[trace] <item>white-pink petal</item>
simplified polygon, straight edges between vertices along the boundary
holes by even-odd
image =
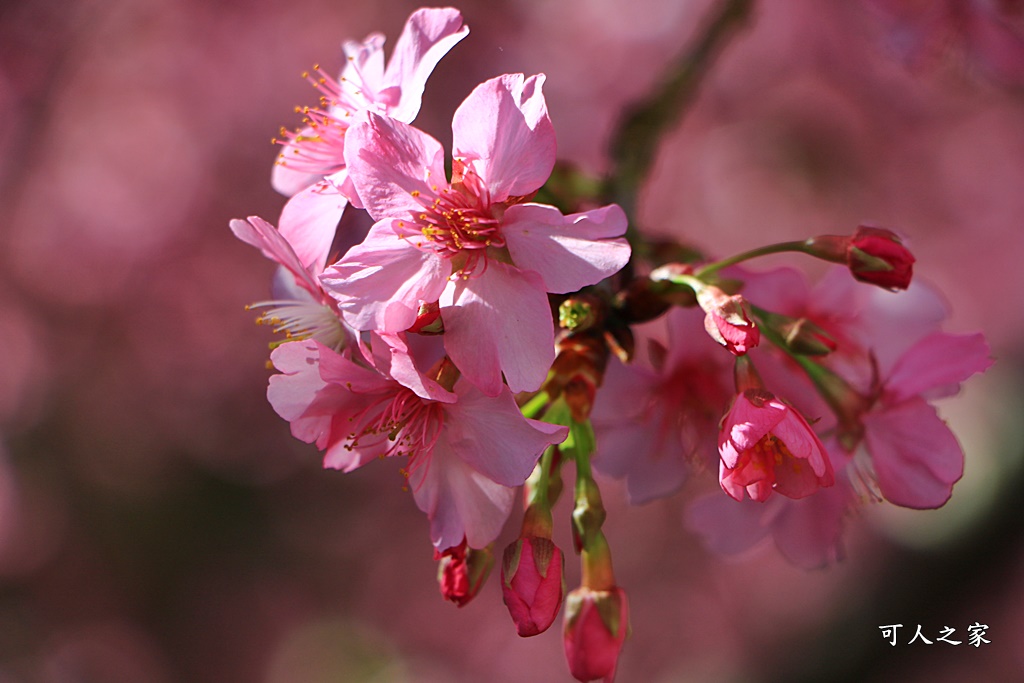
[[[502,389],[502,374],[513,393],[538,390],[555,358],[553,324],[546,292],[540,275],[489,259],[485,273],[465,280],[457,279],[445,289],[440,301],[445,328],[444,343],[449,356],[465,377],[489,396],[496,396]]]
[[[492,542],[499,534],[511,510],[515,495],[515,489],[496,483],[476,470],[457,455],[450,444],[446,433],[441,433],[429,458],[422,461],[412,470],[409,481],[417,505],[430,518],[431,538],[435,548],[442,549],[459,545],[464,537],[470,546],[480,548]]]
[[[391,226],[394,221],[385,221],[374,225],[364,242],[354,247],[338,262],[324,271],[320,280],[330,295],[337,299],[346,321],[357,330],[374,330],[391,333],[407,330],[415,321],[420,303],[437,301],[446,284],[450,269],[449,264],[436,254],[420,250],[396,234]]]
[[[567,293],[601,281],[621,269],[630,258],[630,246],[621,236],[626,232],[627,220],[622,208],[614,204],[590,211],[564,216],[555,207],[537,204],[524,204],[511,206],[505,213],[502,229],[510,253],[517,268],[539,272],[548,292]]]
[[[342,170],[329,181],[323,180],[312,185],[291,197],[282,210],[279,225],[280,233],[292,247],[302,265],[316,273],[322,272],[326,264],[337,227],[348,201],[335,184],[343,182],[347,174]]]
[[[297,283],[320,300],[321,286],[301,262],[292,247],[276,228],[258,216],[250,216],[247,220],[233,219],[230,223],[230,227],[235,236],[252,246],[259,248],[266,257],[278,263],[292,273]]]
[[[568,428],[524,418],[507,388],[495,397],[489,397],[463,379],[457,387],[458,402],[445,406],[446,423],[452,448],[462,460],[470,464],[478,471],[497,483],[512,487],[522,485],[533,470],[539,457],[548,446],[563,441]]]
[[[416,195],[434,196],[439,189],[448,187],[444,167],[444,151],[440,143],[432,137],[405,123],[369,113],[367,122],[352,126],[346,134],[345,156],[350,179],[362,204],[374,219],[396,218],[409,219],[424,207],[417,199]]]
[[[462,23],[462,17],[458,10],[451,8],[421,8],[413,13],[407,21],[382,78],[380,97],[389,95],[388,89],[397,90],[397,101],[388,98],[391,105],[388,112],[390,117],[406,122],[414,120],[420,108],[422,96],[426,81],[440,59],[468,34],[469,28]]]
[[[477,86],[456,111],[453,120],[453,157],[466,161],[486,183],[493,201],[500,202],[510,197],[527,195],[539,189],[550,176],[556,157],[556,145],[554,129],[548,115],[542,89],[544,74],[524,78],[523,74],[507,74],[489,80]]]

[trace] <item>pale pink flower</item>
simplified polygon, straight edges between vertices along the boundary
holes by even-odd
[[[637,359],[628,366],[611,359],[591,415],[597,438],[597,450],[593,462],[594,468],[607,475],[625,479],[630,503],[638,504],[671,494],[680,488],[692,470],[710,469],[718,458],[716,440],[719,420],[732,395],[732,365],[729,358],[711,338],[701,333],[702,313],[698,308],[672,308],[663,318],[636,329]]]
[[[356,329],[394,333],[413,326],[422,303],[440,302],[446,352],[466,377],[492,397],[502,391],[502,374],[513,392],[538,389],[554,358],[553,329],[547,292],[566,293],[600,281],[619,270],[629,258],[629,245],[620,237],[626,229],[625,215],[616,204],[566,217],[552,206],[521,203],[547,180],[555,160],[555,138],[541,89],[543,75],[525,78],[520,74],[497,77],[478,86],[456,111],[453,122],[454,152],[452,183],[445,181],[443,149],[435,139],[399,121],[370,114],[368,122],[349,129],[346,159],[351,179],[370,215],[377,221],[364,242],[353,248],[321,277],[327,289],[336,297],[345,316]]]
[[[899,359],[883,381],[880,395],[873,409],[860,417],[864,430],[864,442],[870,457],[870,470],[866,476],[877,479],[878,488],[884,498],[895,504],[912,508],[934,508],[942,506],[951,496],[953,486],[963,475],[964,454],[956,438],[928,401],[958,392],[961,383],[974,374],[982,372],[992,364],[988,346],[981,334],[953,335],[937,332],[920,340]]]
[[[289,242],[273,226],[257,216],[253,216],[244,221],[237,219],[230,221],[231,231],[241,240],[261,250],[265,256],[279,264],[274,283],[274,299],[255,303],[250,307],[267,309],[258,320],[261,324],[273,325],[275,332],[282,332],[290,339],[313,339],[338,352],[354,340],[354,334],[338,313],[336,302],[326,294],[317,278],[318,270],[303,265]]]
[[[460,544],[464,538],[471,547],[481,548],[495,540],[513,505],[514,489],[526,480],[544,449],[564,439],[566,428],[524,418],[507,390],[492,398],[484,395],[470,383],[460,379],[450,392],[428,377],[422,377],[415,390],[375,370],[364,367],[314,341],[285,343],[273,352],[270,359],[282,374],[271,376],[267,397],[280,416],[290,422],[293,435],[324,450],[324,466],[349,472],[378,457],[409,456],[409,463],[405,469],[416,504],[430,517],[432,542],[440,551]],[[392,356],[391,371],[413,372],[411,362],[400,363]]]
[[[801,414],[766,390],[748,389],[737,395],[723,422],[719,435],[720,471],[720,485],[734,500],[742,500],[745,492],[753,500],[764,502],[774,491],[790,498],[802,498],[834,483],[833,470],[827,451]]]
[[[282,232],[293,245],[303,265],[317,264],[323,269],[336,227],[348,200],[355,200],[345,169],[344,149],[347,129],[356,121],[363,120],[366,112],[371,111],[406,122],[412,122],[418,113],[426,81],[439,60],[469,32],[457,10],[450,8],[426,8],[415,11],[408,19],[385,69],[384,60],[384,35],[373,33],[361,43],[347,40],[342,47],[347,61],[339,78],[333,79],[318,68],[306,76],[321,95],[319,106],[302,108],[304,127],[293,132],[282,129],[282,150],[275,164],[272,179],[273,188],[292,199],[287,203],[279,222]]]

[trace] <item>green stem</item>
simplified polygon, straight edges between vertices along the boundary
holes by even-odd
[[[807,253],[807,240],[773,244],[754,249],[702,266],[695,271],[694,276],[698,278],[703,278],[729,266],[751,259],[770,254],[786,252],[796,252]]]

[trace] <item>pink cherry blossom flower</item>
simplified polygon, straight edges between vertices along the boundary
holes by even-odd
[[[745,492],[753,500],[763,502],[774,492],[793,498],[802,498],[834,483],[833,469],[825,448],[801,414],[766,391],[761,389],[748,389],[737,395],[723,422],[719,437],[720,467],[720,485],[734,500],[742,500]]]
[[[953,335],[937,332],[919,341],[898,360],[882,384],[880,395],[874,408],[861,416],[865,444],[870,457],[869,478],[876,478],[879,491],[886,500],[905,507],[923,509],[940,507],[950,498],[953,486],[963,475],[964,454],[956,438],[928,400],[957,393],[960,383],[974,374],[982,372],[992,364],[988,346],[981,334]]]
[[[414,390],[385,375],[350,360],[313,341],[285,343],[272,352],[271,359],[281,374],[271,376],[267,399],[282,418],[290,421],[293,436],[324,450],[324,466],[349,472],[379,457],[409,456],[405,470],[415,501],[431,520],[431,537],[435,547],[442,550],[461,544],[464,538],[472,548],[481,548],[494,541],[511,510],[515,488],[526,480],[544,449],[565,439],[566,428],[524,418],[507,390],[495,397],[486,397],[468,381],[457,381],[452,392],[425,376]],[[409,372],[412,364],[394,362],[391,366]]]
[[[502,391],[502,374],[513,392],[538,389],[554,358],[553,328],[547,292],[566,293],[600,281],[619,270],[629,258],[629,245],[620,237],[626,229],[625,215],[616,204],[566,217],[552,206],[522,202],[542,186],[556,161],[554,134],[541,89],[544,77],[515,75],[497,77],[478,86],[456,111],[453,122],[454,152],[452,183],[445,182],[443,149],[435,139],[399,121],[369,114],[369,122],[349,128],[346,158],[351,179],[369,214],[377,221],[364,242],[353,248],[321,276],[326,288],[336,297],[345,316],[356,329],[398,332],[413,326],[422,303],[440,302],[446,352],[465,376],[491,397]]]
[[[637,358],[627,366],[612,358],[591,415],[597,438],[597,450],[593,462],[594,468],[609,476],[625,479],[630,503],[639,504],[671,494],[681,487],[693,469],[699,470],[712,468],[718,458],[716,439],[719,420],[733,393],[731,362],[715,342],[701,332],[702,314],[698,308],[673,308],[659,320],[636,329]]]
[[[341,318],[335,301],[325,293],[316,276],[319,272],[302,264],[291,245],[278,230],[261,218],[253,216],[246,221],[235,219],[230,222],[231,231],[241,240],[261,250],[265,256],[280,265],[274,284],[275,299],[256,303],[250,307],[267,309],[258,320],[261,324],[273,325],[276,332],[283,332],[288,339],[313,339],[338,352],[354,340],[354,334]]]
[[[418,113],[426,81],[439,60],[469,32],[457,10],[450,8],[425,8],[416,11],[408,19],[385,69],[383,52],[384,36],[378,33],[371,34],[361,43],[347,40],[342,47],[347,60],[339,78],[334,79],[316,67],[313,74],[305,76],[321,94],[319,106],[302,108],[304,127],[293,132],[282,129],[282,150],[274,167],[272,183],[276,190],[292,198],[285,207],[280,222],[281,231],[293,245],[303,265],[317,264],[323,270],[336,227],[346,204],[355,197],[345,169],[344,149],[347,129],[371,111],[406,122],[412,122]]]

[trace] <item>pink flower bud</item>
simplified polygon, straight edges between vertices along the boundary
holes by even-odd
[[[416,333],[426,335],[432,335],[441,334],[445,331],[439,305],[436,301],[431,303],[424,303],[420,305],[415,322],[407,331],[411,333]]]
[[[460,607],[468,603],[479,591],[493,567],[494,559],[490,546],[483,549],[468,548],[465,539],[459,546],[451,547],[440,553],[435,550],[435,559],[439,559],[438,578],[440,590],[444,598]]]
[[[856,279],[890,289],[905,289],[909,286],[912,276],[912,268],[915,258],[902,244],[898,236],[890,230],[865,226],[860,226],[851,239],[847,255],[848,266]]]
[[[548,629],[553,622],[561,606],[564,593],[563,555],[560,550],[550,539],[530,536],[518,540],[505,548],[502,569],[502,585],[504,601],[516,626],[518,635],[524,637],[536,635]]]
[[[628,631],[628,603],[625,592],[619,586],[606,590],[596,590],[581,586],[567,595],[564,628],[564,648],[571,674],[578,680],[583,682],[601,679],[609,683],[614,680],[619,655]]]
[[[698,293],[698,303],[707,314],[705,320],[705,328],[709,335],[736,356],[743,355],[760,343],[760,332],[753,321],[749,306],[741,295],[728,295],[717,287],[707,286]]]

